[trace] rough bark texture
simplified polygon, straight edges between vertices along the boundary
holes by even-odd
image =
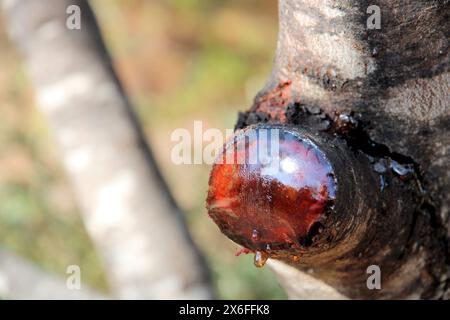
[[[272,74],[266,86],[257,96],[251,110],[240,115],[237,128],[259,123],[279,123],[295,126],[330,137],[330,144],[344,149],[332,153],[341,155],[351,151],[365,170],[353,169],[355,165],[335,164],[336,173],[350,170],[355,172],[341,175],[354,178],[346,186],[353,185],[353,190],[341,188],[347,192],[337,197],[336,207],[322,233],[297,263],[282,254],[279,258],[301,270],[307,270],[350,298],[448,298],[450,294],[449,281],[449,255],[450,221],[449,214],[450,196],[448,192],[450,185],[449,157],[450,137],[447,130],[450,125],[449,69],[450,1],[399,1],[279,0],[280,27],[277,51]],[[380,265],[382,274],[382,290],[368,290],[365,281],[368,276],[365,269],[372,264]],[[381,10],[381,30],[368,30],[365,24],[369,15],[366,11],[369,5],[378,5]],[[329,249],[319,251],[315,250],[322,244],[327,242]],[[303,297],[298,294],[290,292],[292,297]]]
[[[52,128],[59,146],[68,177],[72,181],[86,227],[102,257],[115,294],[122,298],[211,298],[212,294],[206,269],[201,258],[187,233],[181,214],[157,170],[156,165],[125,95],[113,71],[110,59],[105,49],[92,12],[86,1],[58,0],[14,0],[3,2],[11,36],[22,52],[35,85],[39,106]],[[66,7],[74,4],[81,8],[81,30],[69,30],[66,26]]]

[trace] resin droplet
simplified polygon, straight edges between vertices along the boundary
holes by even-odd
[[[273,252],[290,248],[294,246],[301,247],[307,237],[312,226],[324,218],[335,197],[336,187],[335,175],[331,165],[322,151],[309,139],[301,136],[298,131],[278,126],[256,126],[241,131],[227,143],[223,153],[213,167],[210,178],[207,202],[208,213],[224,234],[241,245],[254,251],[265,251],[268,245]],[[230,158],[232,162],[222,161]]]
[[[254,265],[259,268],[263,267],[268,259],[269,257],[270,256],[266,253],[262,251],[257,251],[255,252],[254,261]]]
[[[386,167],[386,161],[384,159],[380,159],[380,160],[376,162],[373,166],[374,170],[378,173],[382,173],[386,172],[387,168]]]
[[[246,248],[242,248],[238,250],[235,254],[235,256],[240,256],[242,254],[248,254],[252,251]]]
[[[413,172],[413,166],[410,164],[401,164],[393,160],[391,162],[391,167],[394,172],[398,175],[402,177],[402,176],[406,176],[411,173]]]

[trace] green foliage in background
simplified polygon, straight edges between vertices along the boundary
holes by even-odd
[[[204,253],[210,266],[218,297],[228,299],[276,299],[286,297],[269,268],[254,268],[251,255],[234,256],[238,247],[223,236],[209,218],[204,207],[210,168],[206,165],[176,166],[170,162],[171,147],[170,134],[174,129],[182,127],[192,130],[193,120],[202,120],[206,127],[233,128],[239,110],[246,110],[269,74],[276,43],[277,17],[276,1],[246,0],[189,0],[115,1],[96,0],[91,1],[119,76],[134,105],[161,168],[180,205],[184,210],[194,239]],[[0,20],[0,110],[3,114],[0,118],[0,244],[32,260],[46,269],[64,275],[66,266],[73,264],[81,265],[83,282],[105,291],[108,290],[101,261],[97,255],[79,217],[74,198],[61,169],[50,131],[34,105],[32,88],[17,54],[8,41]]]

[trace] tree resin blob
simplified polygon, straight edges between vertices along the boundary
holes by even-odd
[[[262,268],[265,264],[269,257],[269,255],[267,252],[261,251],[256,251],[254,257],[254,265],[259,268]]]
[[[335,175],[332,167],[325,155],[311,139],[304,136],[294,128],[272,125],[260,125],[246,128],[237,132],[233,138],[226,144],[213,167],[209,182],[209,190],[207,200],[207,208],[210,216],[224,234],[237,243],[255,252],[255,265],[262,267],[269,256],[279,250],[304,247],[310,243],[311,231],[319,229],[315,226],[324,220],[335,197],[336,189]]]

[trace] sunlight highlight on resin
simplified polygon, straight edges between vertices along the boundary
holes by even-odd
[[[294,247],[300,248],[307,245],[312,226],[321,222],[326,215],[335,197],[336,185],[332,168],[325,156],[310,139],[304,138],[295,130],[276,127],[279,131],[278,154],[271,154],[271,159],[256,163],[235,162],[231,164],[215,163],[210,177],[207,203],[208,213],[224,234],[237,243],[255,253],[255,266],[262,267],[273,252]],[[267,135],[258,134],[259,130],[272,130],[266,126],[246,129],[234,138],[234,142],[244,139],[247,130],[255,130],[258,140],[243,144],[228,143],[223,153],[235,152],[237,158],[251,155],[258,152],[258,145],[267,144]],[[272,161],[277,163],[278,167],[273,165]]]

